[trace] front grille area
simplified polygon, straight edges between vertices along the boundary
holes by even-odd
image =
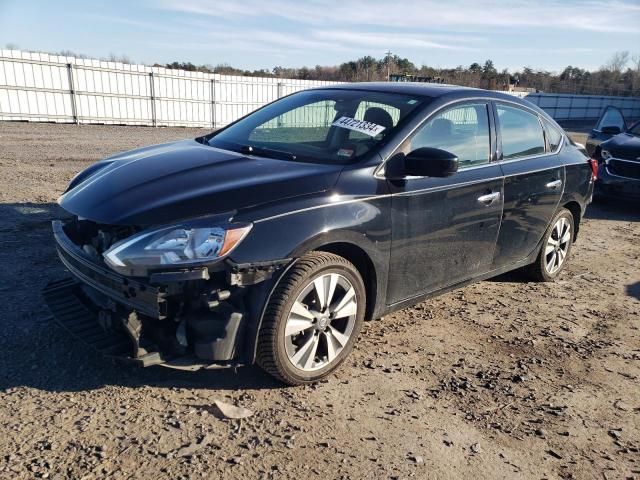
[[[640,162],[634,162],[624,161],[612,159],[608,161],[607,168],[610,174],[628,178],[640,180]]]
[[[58,248],[59,257],[70,272],[90,286],[125,305],[129,306],[146,315],[155,318],[162,319],[167,316],[167,304],[160,291],[154,287],[140,284],[132,280],[119,277],[114,274],[108,275],[95,266],[91,267],[89,263],[80,261],[63,248]]]

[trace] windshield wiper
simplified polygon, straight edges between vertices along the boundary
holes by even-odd
[[[244,145],[239,148],[241,153],[263,156],[273,158],[277,158],[290,160],[295,161],[297,158],[297,156],[289,152],[279,150],[256,146],[248,145]]]

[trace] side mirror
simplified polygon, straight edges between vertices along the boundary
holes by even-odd
[[[415,150],[406,155],[404,161],[404,171],[405,175],[412,176],[437,177],[449,177],[458,171],[459,160],[455,155],[447,151],[435,148],[423,147]]]
[[[614,135],[620,134],[622,131],[620,127],[616,126],[605,126],[601,128],[601,132],[605,134]]]

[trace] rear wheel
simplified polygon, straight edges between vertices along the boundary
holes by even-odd
[[[548,282],[555,280],[564,268],[569,257],[573,241],[574,231],[574,220],[570,211],[562,207],[551,222],[543,238],[543,244],[540,252],[535,262],[527,268],[527,272],[534,280]]]
[[[366,301],[364,284],[355,266],[340,256],[322,252],[312,252],[299,260],[281,279],[268,304],[259,336],[257,358],[258,364],[269,373],[285,383],[292,385],[297,385],[315,382],[327,376],[341,364],[352,349],[362,325]]]

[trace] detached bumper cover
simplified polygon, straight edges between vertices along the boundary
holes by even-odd
[[[73,336],[81,340],[91,347],[104,355],[124,360],[128,360],[140,366],[147,366],[164,363],[165,359],[157,352],[150,353],[136,358],[134,354],[134,344],[123,328],[115,328],[107,331],[101,326],[98,314],[83,295],[81,284],[74,279],[70,278],[49,283],[43,291],[45,301],[56,321]]]

